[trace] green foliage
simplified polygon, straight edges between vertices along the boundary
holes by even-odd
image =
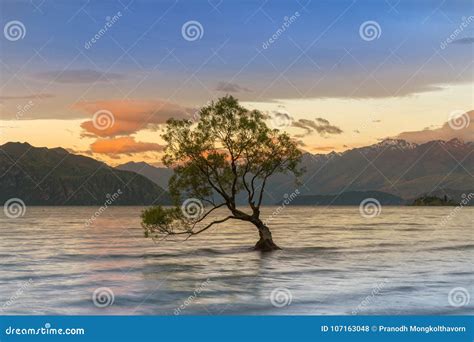
[[[442,198],[435,196],[422,196],[422,197],[415,199],[413,203],[411,204],[414,206],[455,206],[459,204],[445,196]]]
[[[191,120],[169,120],[166,132],[163,136],[167,144],[163,161],[166,166],[174,168],[175,174],[170,183],[170,189],[178,203],[182,199],[178,196],[184,192],[186,195],[206,200],[215,192],[231,200],[235,198],[235,194],[249,186],[251,200],[256,200],[255,195],[258,180],[263,181],[273,174],[291,172],[298,176],[301,171],[297,167],[301,154],[295,142],[285,133],[270,129],[265,122],[265,116],[257,110],[249,111],[239,105],[237,100],[231,96],[226,96],[201,109],[199,122],[195,125]]]
[[[256,110],[250,111],[239,105],[238,101],[231,96],[226,96],[202,108],[199,113],[199,119],[197,123],[190,120],[182,120],[172,119],[168,120],[166,130],[162,137],[167,142],[163,163],[174,170],[174,174],[169,183],[169,189],[176,206],[181,205],[183,199],[192,197],[211,207],[211,211],[222,206],[226,206],[232,215],[226,219],[234,218],[250,221],[256,224],[266,182],[269,177],[276,173],[292,173],[297,177],[303,172],[298,167],[302,153],[288,134],[269,128],[265,122],[268,118],[262,113]],[[180,209],[164,209],[159,207],[144,213],[144,224],[149,227],[153,227],[153,232],[176,234],[174,222],[183,220],[176,211]],[[236,203],[236,195],[241,191],[246,192],[251,214],[238,209]],[[197,222],[180,229],[192,236]],[[224,222],[220,220],[213,223]]]
[[[189,225],[179,208],[165,208],[161,206],[156,206],[143,210],[141,215],[142,221],[142,226],[145,231],[145,237],[159,237],[160,234],[168,234],[173,232],[182,231],[184,227],[189,227]]]

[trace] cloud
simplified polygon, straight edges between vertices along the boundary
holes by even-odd
[[[243,87],[235,83],[227,82],[219,82],[216,87],[216,90],[219,91],[231,93],[244,92],[251,92],[251,90],[245,87]]]
[[[329,125],[329,121],[325,119],[321,118],[315,118],[317,119],[315,120],[321,124],[325,125]]]
[[[297,144],[297,145],[302,147],[306,147],[307,145],[303,140],[299,139],[293,141]]]
[[[105,82],[118,81],[126,78],[125,75],[116,73],[102,72],[90,69],[77,69],[75,70],[53,70],[44,72],[36,73],[35,78],[52,82],[61,83],[82,83]]]
[[[142,142],[138,142],[132,137],[119,137],[121,138],[104,139],[100,139],[95,142],[91,145],[91,152],[99,154],[105,154],[111,156],[116,156],[120,154],[124,154],[129,155],[137,153],[148,152],[159,152],[163,150],[164,146],[154,143]]]
[[[81,126],[84,130],[83,136],[96,137],[113,137],[123,135],[130,135],[144,129],[152,129],[164,123],[170,118],[176,118],[181,119],[186,118],[190,118],[194,111],[193,109],[183,107],[179,105],[163,101],[121,100],[104,100],[102,101],[76,103],[75,107],[88,113],[93,117],[97,112],[96,120],[89,120],[82,123]],[[110,113],[103,116],[105,120],[107,115],[111,116],[107,125],[100,122],[101,113]]]
[[[46,93],[39,93],[37,94],[17,95],[9,96],[5,96],[7,95],[0,96],[0,100],[12,100],[31,99],[42,99],[55,97],[55,95]]]
[[[416,143],[423,143],[434,140],[442,140],[447,141],[456,138],[465,141],[474,141],[474,110],[467,112],[460,117],[458,121],[451,120],[451,122],[444,123],[441,127],[433,129],[427,128],[423,130],[417,131],[403,132],[398,135],[397,138]]]
[[[307,119],[301,119],[292,122],[292,127],[296,127],[304,130],[305,132],[301,134],[295,136],[301,138],[311,134],[315,132],[322,136],[330,134],[341,134],[343,131],[338,127],[330,124],[328,120],[320,118],[313,120]]]
[[[263,114],[265,119],[270,119],[274,120],[278,123],[288,124],[292,122],[294,120],[293,119],[289,113],[280,111],[274,111],[276,112],[269,113],[265,113]]]
[[[312,148],[314,149],[312,150],[317,151],[332,151],[336,148],[333,146],[316,146]]]
[[[311,134],[313,132],[315,124],[312,120],[304,119],[299,119],[298,121],[294,121],[292,124],[292,127],[295,127],[303,129],[306,132],[302,134],[297,134],[296,137],[304,137]]]
[[[465,37],[467,38],[462,38],[452,41],[452,44],[459,44],[463,45],[472,44],[474,43],[474,37]]]

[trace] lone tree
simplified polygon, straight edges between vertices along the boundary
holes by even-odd
[[[253,224],[258,230],[260,238],[255,246],[255,250],[266,251],[280,249],[273,241],[271,231],[262,220],[260,211],[265,187],[269,178],[276,173],[292,173],[297,178],[303,171],[298,167],[302,154],[297,145],[287,134],[268,127],[265,122],[266,116],[257,110],[250,111],[242,107],[234,97],[226,96],[199,110],[199,121],[169,119],[167,123],[166,131],[163,137],[167,144],[163,161],[166,166],[174,169],[174,174],[169,182],[170,193],[175,201],[175,208],[165,208],[157,205],[142,212],[142,225],[145,230],[145,236],[157,239],[165,239],[171,236],[181,235],[187,238],[202,233],[215,225],[231,220],[242,220]],[[244,194],[245,206],[238,205],[235,197],[240,193]],[[218,214],[226,213],[221,218]]]

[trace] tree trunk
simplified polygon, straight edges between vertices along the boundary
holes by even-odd
[[[262,221],[258,220],[258,221],[253,222],[257,228],[259,232],[260,239],[259,240],[256,244],[254,248],[256,250],[264,252],[272,251],[276,250],[280,250],[281,248],[276,245],[273,241],[271,232],[269,229]]]

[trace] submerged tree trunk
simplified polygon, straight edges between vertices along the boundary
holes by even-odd
[[[256,250],[258,250],[264,252],[272,251],[276,250],[280,250],[281,248],[276,245],[273,241],[271,232],[269,229],[262,221],[258,220],[258,221],[253,222],[257,228],[259,232],[260,239],[259,240],[256,244],[254,248]]]

